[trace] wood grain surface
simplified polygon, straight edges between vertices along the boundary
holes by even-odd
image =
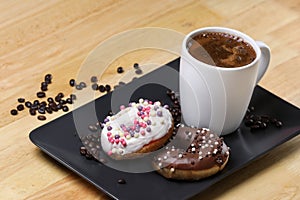
[[[99,44],[117,34],[137,28],[154,27],[168,29],[183,34],[204,26],[222,26],[234,28],[244,32],[256,39],[263,41],[269,45],[272,51],[272,58],[269,69],[259,84],[276,95],[298,107],[300,106],[300,65],[300,0],[243,0],[239,1],[233,0],[187,1],[167,0],[163,1],[153,0],[126,0],[122,1],[110,0],[70,0],[66,1],[58,0],[47,1],[39,0],[14,0],[10,1],[0,0],[0,7],[0,193],[0,199],[109,199],[106,195],[90,184],[51,159],[30,142],[28,136],[30,131],[62,115],[63,111],[47,116],[47,121],[40,121],[29,115],[27,110],[22,112],[15,116],[10,115],[10,110],[18,105],[17,98],[22,97],[31,101],[36,99],[36,93],[45,74],[49,73],[53,74],[53,82],[49,87],[48,96],[54,96],[61,91],[69,95],[73,89],[67,85],[70,78],[76,78],[82,64],[91,51]],[[193,199],[220,199],[224,200],[241,199],[295,200],[300,198],[300,137],[298,136],[270,152],[265,156],[198,195]],[[133,63],[167,63],[177,56],[149,49],[145,49],[121,56],[112,62],[101,78],[101,82],[116,85],[124,76],[116,73],[116,67],[123,66],[126,72],[131,70]]]

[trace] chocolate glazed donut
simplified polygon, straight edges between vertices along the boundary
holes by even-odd
[[[199,129],[188,127],[182,125],[178,129],[177,133],[176,138],[177,143],[173,146],[168,146],[154,158],[153,165],[157,172],[167,178],[173,179],[184,180],[198,180],[215,174],[223,169],[228,161],[230,152],[230,148],[226,146],[222,138],[219,137],[208,129],[204,128]]]

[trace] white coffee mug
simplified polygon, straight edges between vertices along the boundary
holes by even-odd
[[[245,114],[255,87],[266,71],[269,65],[270,59],[270,48],[264,43],[259,41],[255,41],[250,37],[239,31],[222,27],[206,27],[195,30],[189,34],[183,39],[180,66],[180,99],[183,119],[186,124],[192,126],[208,128],[220,135],[225,135],[234,132],[240,126]],[[198,60],[191,55],[188,50],[188,46],[193,37],[203,32],[216,32],[227,33],[231,35],[239,37],[252,46],[256,53],[256,59],[245,66],[230,68],[212,66]]]

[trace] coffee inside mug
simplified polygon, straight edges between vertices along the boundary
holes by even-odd
[[[229,33],[223,32],[211,32],[207,31],[192,35],[187,42],[187,46],[186,47],[189,53],[196,59],[209,65],[214,66],[226,68],[234,68],[244,66],[249,64],[253,62],[256,58],[256,53],[254,49],[250,44],[240,37]]]

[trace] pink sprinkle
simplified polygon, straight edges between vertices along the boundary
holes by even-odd
[[[147,102],[151,105],[154,103],[151,101]]]
[[[125,137],[130,134],[127,132],[125,132],[124,134],[124,138]]]
[[[119,139],[116,139],[115,142],[117,145],[119,143]]]
[[[122,128],[123,131],[127,131],[127,129],[124,125]]]
[[[134,122],[135,125],[138,124],[138,120],[135,119]]]
[[[123,106],[122,104],[120,107],[120,110],[124,110],[125,108],[124,104]]]
[[[112,135],[112,133],[111,132],[107,132],[107,135],[108,137]]]
[[[142,113],[141,118],[144,119],[145,117],[144,113],[143,115]]]
[[[142,127],[145,128],[147,127],[147,124],[143,123]]]
[[[122,139],[119,139],[121,143],[126,140],[123,139],[125,138],[120,138]]]
[[[111,139],[110,142],[111,143],[113,144],[115,141],[114,139]]]
[[[139,133],[143,136],[145,135],[145,131],[143,130]]]
[[[143,126],[143,122],[139,122],[139,126],[143,127],[141,126]]]
[[[108,151],[108,155],[112,155],[112,151],[110,151],[112,150]]]

